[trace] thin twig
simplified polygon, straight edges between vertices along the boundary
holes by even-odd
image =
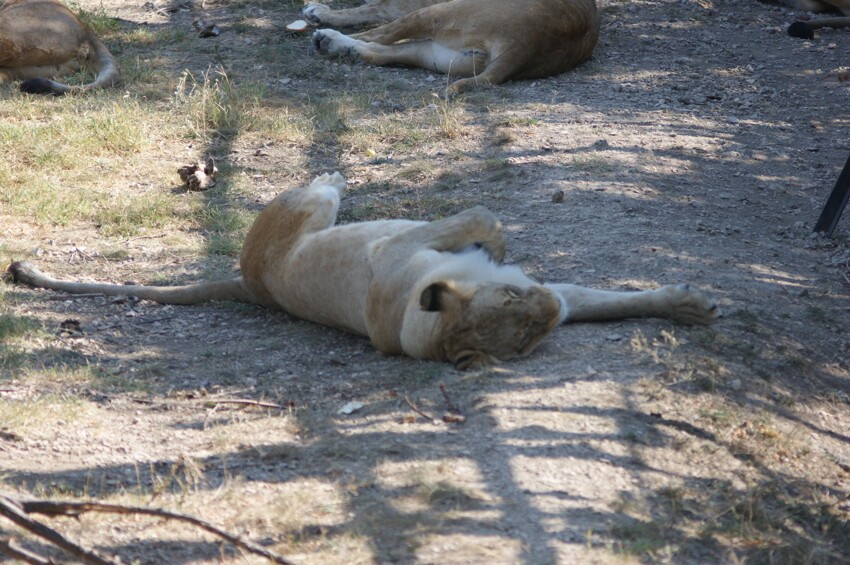
[[[251,399],[229,398],[215,399],[217,398],[209,398],[187,399],[195,402],[178,401],[156,400],[139,397],[130,397],[99,392],[89,391],[89,394],[94,397],[101,397],[110,400],[124,400],[138,404],[177,407],[193,407],[201,408],[197,405],[215,405],[232,404],[277,409],[282,410],[289,406],[295,405],[291,403],[284,405],[275,403],[255,400]]]
[[[9,497],[0,495],[0,514],[19,526],[42,538],[47,540],[75,556],[83,562],[89,565],[117,565],[116,562],[102,558],[97,554],[78,545],[73,543],[58,532],[25,515],[30,511],[25,509],[22,503]]]
[[[94,257],[78,248],[79,247],[75,247],[69,252],[68,263],[72,263],[74,256],[79,255],[85,259],[87,259],[90,261],[95,261]]]
[[[4,540],[0,540],[0,553],[4,553],[10,557],[18,559],[27,563],[37,565],[51,565],[55,562],[43,557],[15,544],[14,539],[10,537],[10,538]]]
[[[436,423],[436,419],[421,410],[404,394],[403,398],[407,405],[415,412],[425,418],[429,420],[433,423]]]
[[[198,527],[252,553],[266,558],[273,562],[283,565],[293,565],[292,562],[249,541],[220,529],[207,522],[189,515],[152,508],[88,502],[47,501],[27,500],[19,503],[24,512],[41,514],[51,516],[67,516],[76,517],[87,512],[95,512],[117,514],[137,514],[160,517],[186,522]],[[0,503],[4,500],[2,496]]]
[[[281,405],[269,402],[266,402],[249,399],[201,399],[198,401],[208,404],[222,405],[223,404],[235,404],[268,408],[281,409],[285,408]]]
[[[448,394],[444,382],[439,382],[439,388],[445,400],[447,405],[450,412],[453,412],[458,414],[462,414],[463,412],[459,406],[455,403],[451,399]]]
[[[146,235],[138,236],[124,239],[119,242],[120,244],[124,244],[132,241],[144,239],[153,239],[157,238],[164,237],[169,234],[165,233],[160,233],[162,234]]]
[[[203,430],[206,431],[208,426],[208,423],[211,417],[216,413],[218,409],[221,405],[220,404],[216,404],[212,409],[208,411],[204,418],[203,425]]]

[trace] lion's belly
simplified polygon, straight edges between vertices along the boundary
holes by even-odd
[[[365,313],[369,287],[372,277],[369,255],[371,244],[375,241],[401,232],[420,223],[401,220],[394,220],[349,225],[337,227],[307,236],[302,243],[294,248],[280,270],[274,277],[272,293],[276,301],[288,312],[301,318],[366,336],[368,332]]]

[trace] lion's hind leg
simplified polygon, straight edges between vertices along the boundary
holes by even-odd
[[[566,322],[602,321],[628,318],[649,317],[666,318],[689,324],[707,324],[716,320],[720,315],[720,311],[716,303],[700,291],[693,289],[688,284],[670,285],[654,290],[644,291],[609,291],[592,289],[570,284],[545,284],[546,287],[560,294],[566,302],[568,312]]]
[[[347,56],[361,59],[364,63],[381,66],[392,65],[400,65],[423,68],[433,71],[454,76],[468,77],[484,71],[487,57],[485,53],[473,50],[464,51],[451,48],[430,40],[415,40],[397,44],[384,44],[366,41],[329,29],[323,29],[315,32],[313,36],[313,45],[317,52],[325,54]]]
[[[305,212],[308,216],[301,228],[301,233],[328,229],[335,224],[340,203],[340,199],[346,188],[346,183],[339,171],[332,174],[325,173],[315,178],[300,194],[294,195],[295,199],[289,200],[288,205],[296,209],[300,215]]]

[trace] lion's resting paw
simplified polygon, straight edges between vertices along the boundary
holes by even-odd
[[[325,173],[316,177],[311,183],[311,185],[327,185],[332,187],[341,192],[346,188],[346,182],[343,176],[338,171],[331,174]]]
[[[715,302],[702,292],[691,288],[689,284],[677,284],[663,287],[660,292],[669,309],[669,317],[682,323],[691,324],[708,324],[714,322],[722,315],[719,307]]]
[[[317,52],[324,54],[357,57],[358,53],[354,50],[355,40],[341,33],[331,29],[321,29],[314,32],[312,39],[312,45]]]
[[[322,23],[322,15],[330,11],[329,7],[320,3],[308,3],[302,11],[302,13],[311,23]]]

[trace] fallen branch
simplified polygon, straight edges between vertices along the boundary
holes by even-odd
[[[403,398],[407,405],[415,412],[421,416],[427,419],[433,423],[437,423],[437,420],[431,416],[421,410],[404,394]]]
[[[11,557],[25,562],[30,564],[41,565],[51,565],[56,562],[29,551],[15,544],[14,539],[10,537],[10,538],[4,540],[0,540],[0,553],[4,553]]]
[[[78,551],[85,551],[64,539],[60,534],[28,518],[25,514],[40,514],[50,516],[65,516],[76,517],[87,512],[94,512],[116,514],[134,514],[160,517],[189,523],[223,539],[234,545],[254,554],[259,555],[275,563],[283,565],[293,565],[292,562],[238,536],[229,533],[193,516],[153,508],[89,502],[45,501],[34,500],[18,501],[0,494],[0,514],[9,517],[4,511],[7,507],[17,512],[11,520],[25,528],[18,520],[23,520],[37,524],[48,531],[43,534],[29,528],[32,532],[53,542],[82,559],[86,563],[113,565],[113,562],[104,560],[91,552],[87,552],[100,560],[85,560]],[[48,536],[51,532],[71,547],[66,547]]]
[[[103,558],[94,552],[86,549],[72,542],[56,531],[27,516],[30,511],[25,508],[24,503],[0,494],[0,514],[19,526],[42,538],[47,540],[78,558],[84,563],[90,565],[116,565],[116,562]]]

